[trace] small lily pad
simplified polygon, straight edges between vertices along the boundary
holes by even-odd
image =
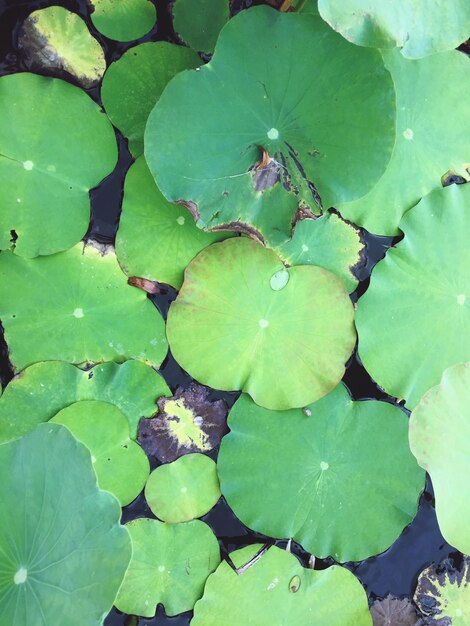
[[[279,409],[302,406],[325,395],[340,381],[355,343],[354,310],[341,280],[326,270],[313,266],[298,266],[286,269],[277,255],[249,238],[241,237],[214,244],[201,252],[186,269],[184,283],[177,298],[171,305],[168,317],[167,332],[172,352],[179,364],[197,380],[214,388],[226,390],[245,390],[259,404],[268,408]]]
[[[167,352],[164,322],[161,316],[142,290],[129,286],[118,265],[114,252],[110,249],[104,256],[92,245],[80,244],[65,252],[35,259],[24,259],[6,251],[0,255],[0,285],[2,293],[0,315],[9,349],[10,359],[16,372],[33,363],[45,360],[64,360],[77,364],[110,361],[122,362],[132,357],[158,368]]]
[[[208,579],[202,599],[196,603],[191,626],[240,626],[255,625],[310,626],[314,625],[331,626],[372,626],[366,595],[360,583],[351,572],[339,566],[334,566],[322,571],[304,569],[293,554],[273,546],[263,553],[262,546],[256,545],[237,550],[229,555],[235,570],[224,560]]]
[[[174,30],[178,33],[182,40],[195,50],[200,52],[213,53],[215,46],[220,31],[229,19],[230,15],[229,0],[199,0],[196,8],[194,4],[194,0],[175,0],[172,9]]]
[[[201,517],[211,510],[220,498],[220,490],[215,462],[211,458],[199,453],[185,455],[170,464],[163,464],[153,471],[149,478],[145,487],[145,497],[153,513],[163,521],[173,523],[189,521]]]
[[[192,610],[196,601],[201,597],[207,577],[215,570],[220,561],[219,545],[215,536],[211,530],[205,523],[198,520],[180,524],[169,524],[146,518],[142,518],[129,522],[126,526],[131,536],[133,551],[132,559],[115,602],[116,607],[123,612],[152,618],[159,603],[164,605],[166,615],[172,616],[182,612]]]
[[[29,69],[37,72],[55,75],[65,72],[85,88],[90,88],[99,83],[106,69],[106,63],[103,50],[98,42],[90,33],[86,24],[79,15],[60,6],[52,6],[35,11],[29,15],[22,25],[19,35],[19,46],[24,60]]]
[[[88,0],[92,10],[91,19],[94,25],[102,34],[111,39],[119,41],[131,41],[139,38],[147,34],[153,27],[156,21],[156,9],[154,4],[149,0]]]
[[[415,609],[411,602],[408,598],[397,598],[389,594],[384,598],[375,600],[371,607],[371,613],[373,620],[373,626],[424,626],[423,621],[419,618]]]
[[[3,506],[0,521],[0,619],[3,626],[35,626],[39,624],[77,626],[101,626],[105,616],[111,608],[131,557],[131,546],[128,532],[119,523],[121,510],[118,502],[114,496],[98,489],[88,449],[72,436],[68,429],[56,424],[42,424],[21,439],[0,446],[0,500]]]

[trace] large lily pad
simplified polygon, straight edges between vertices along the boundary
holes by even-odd
[[[470,230],[470,185],[452,186],[432,192],[402,218],[400,226],[406,237],[387,253],[385,259],[379,262],[374,269],[368,291],[358,302],[356,323],[359,336],[359,354],[364,365],[373,378],[390,394],[406,401],[408,408],[413,409],[427,390],[438,383],[443,371],[453,364],[470,360],[470,252],[467,234]]]
[[[338,31],[348,40],[359,45],[380,48],[400,48],[403,56],[411,59],[420,58],[430,54],[455,48],[467,38],[470,31],[470,6],[467,0],[438,0],[431,3],[427,0],[396,0],[392,2],[377,2],[373,0],[318,0],[319,13],[334,29]]]
[[[133,555],[115,603],[116,607],[123,612],[149,617],[154,616],[157,604],[162,603],[168,616],[191,610],[196,602],[202,595],[206,579],[216,568],[220,561],[219,545],[215,536],[206,524],[198,520],[180,524],[169,524],[146,518],[141,518],[128,523],[126,527],[131,535]]]
[[[80,89],[61,80],[27,73],[21,73],[0,77],[0,186],[2,190],[0,202],[0,249],[8,249],[13,241],[15,253],[27,257],[52,253],[69,248],[78,242],[87,231],[90,214],[89,191],[111,172],[117,160],[117,149],[114,131],[109,121],[89,96]]]
[[[135,157],[141,155],[144,149],[143,136],[148,116],[170,79],[182,70],[198,67],[201,63],[199,56],[191,49],[160,41],[143,43],[128,50],[116,61],[111,64],[105,74],[102,85],[101,94],[103,105],[113,124],[128,138],[130,150]]]
[[[366,595],[359,581],[347,570],[337,565],[322,571],[304,569],[293,554],[272,546],[259,558],[252,558],[261,547],[254,545],[230,553],[231,562],[239,569],[236,571],[224,560],[215,572],[208,578],[203,597],[196,605],[191,626],[240,626],[268,624],[272,626],[310,626],[314,625],[331,626],[372,626]]]
[[[468,478],[470,474],[470,363],[452,366],[445,371],[439,385],[435,386],[426,393],[412,413],[409,433],[411,449],[419,464],[431,475],[436,501],[436,511],[440,529],[447,542],[453,545],[466,554],[470,554],[470,489]]]
[[[392,81],[378,52],[351,46],[313,15],[280,13],[268,7],[255,7],[236,16],[222,29],[212,61],[196,72],[183,72],[172,80],[149,117],[145,137],[147,161],[161,191],[169,200],[189,204],[199,226],[207,229],[230,228],[247,232],[272,244],[287,240],[291,234],[291,223],[299,206],[316,214],[321,212],[311,186],[316,186],[326,208],[362,196],[373,186],[383,172],[390,158],[395,134],[395,99]],[[255,54],[254,47],[264,53]]]
[[[175,30],[184,41],[195,50],[207,53],[212,53],[214,49],[220,31],[230,17],[229,0],[199,0],[196,11],[193,0],[175,0],[172,7],[173,17],[173,25]]]
[[[398,224],[403,214],[414,205],[427,193],[441,186],[441,178],[449,169],[468,180],[470,176],[467,171],[470,161],[470,111],[462,97],[460,85],[470,83],[470,62],[466,55],[456,51],[446,52],[415,61],[406,60],[398,51],[384,51],[382,55],[395,83],[397,98],[397,137],[391,160],[383,176],[367,195],[351,203],[337,205],[343,215],[372,232],[390,235],[398,234]]]
[[[130,276],[144,277],[150,280],[169,284],[179,289],[183,282],[184,270],[191,260],[204,248],[231,235],[230,233],[207,233],[197,228],[190,213],[186,208],[172,204],[164,198],[154,182],[142,155],[131,167],[126,176],[123,205],[116,241],[116,253],[123,271]]]
[[[295,409],[284,412],[274,412],[258,407],[247,395],[242,395],[230,412],[228,424],[232,432],[223,439],[218,459],[218,468],[222,493],[239,519],[252,529],[272,537],[293,538],[312,554],[322,558],[330,555],[340,562],[361,560],[387,549],[416,514],[419,496],[424,486],[425,474],[417,464],[408,447],[408,423],[406,415],[399,409],[387,403],[375,401],[353,402],[342,384],[326,397],[303,410]]]
[[[128,532],[119,523],[121,509],[115,497],[98,489],[88,450],[72,436],[66,428],[55,424],[42,424],[20,440],[0,446],[0,497],[2,505],[0,520],[0,622],[6,626],[29,626],[66,624],[70,626],[101,626],[107,613],[111,608],[131,556],[131,547]]]
[[[317,266],[298,266],[286,269],[276,254],[250,239],[242,237],[215,244],[202,251],[186,270],[184,284],[168,315],[167,331],[172,353],[183,368],[199,381],[212,387],[225,390],[242,390],[248,392],[258,404],[275,410],[302,406],[323,396],[342,379],[345,363],[352,351],[355,341],[352,305],[340,278]]]
[[[129,286],[117,263],[114,252],[110,250],[104,256],[93,246],[79,244],[66,252],[36,259],[24,259],[7,252],[0,254],[0,285],[2,293],[0,315],[9,349],[10,360],[17,371],[35,362],[46,360],[66,360],[77,364],[112,360],[119,362],[134,358],[158,367],[166,354],[167,346],[163,319],[142,290]]]
[[[111,39],[121,41],[129,41],[137,39],[148,33],[154,26],[156,19],[156,9],[151,0],[88,0],[92,10],[91,19],[94,25],[102,34]]]

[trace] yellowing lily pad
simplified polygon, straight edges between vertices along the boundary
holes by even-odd
[[[156,19],[156,9],[151,0],[88,0],[92,10],[91,19],[94,25],[102,34],[111,39],[121,41],[129,41],[137,39],[147,34],[154,26]]]

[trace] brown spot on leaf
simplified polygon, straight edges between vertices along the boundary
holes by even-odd
[[[138,277],[129,277],[127,281],[129,285],[139,288],[149,294],[157,294],[161,292],[160,285],[157,281],[152,281],[144,278]]]

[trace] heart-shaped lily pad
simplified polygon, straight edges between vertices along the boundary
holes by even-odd
[[[259,404],[275,410],[302,406],[323,396],[342,379],[345,364],[355,344],[354,311],[341,279],[317,266],[298,266],[286,269],[277,255],[249,238],[241,237],[214,244],[202,251],[186,269],[184,284],[168,315],[167,332],[172,352],[179,364],[201,383],[223,390],[245,390]]]
[[[382,48],[400,47],[402,55],[411,59],[420,58],[430,54],[455,48],[468,37],[470,30],[470,6],[467,0],[437,0],[431,3],[427,0],[394,0],[393,2],[369,0],[318,0],[319,13],[334,29],[338,31],[348,40],[358,45]]]
[[[94,25],[102,34],[111,39],[121,41],[129,41],[137,39],[148,33],[154,26],[156,19],[156,8],[151,0],[87,0],[92,9],[91,18]]]
[[[446,188],[432,192],[402,218],[400,226],[406,237],[387,252],[387,256],[374,267],[368,292],[358,301],[356,324],[359,336],[359,353],[364,365],[373,378],[390,394],[406,401],[408,408],[413,409],[427,390],[438,383],[444,370],[453,364],[470,360],[470,248],[467,235],[470,230],[470,185],[453,185]]]
[[[392,157],[385,172],[379,181],[367,195],[351,203],[337,205],[343,216],[375,233],[394,235],[399,234],[398,225],[403,214],[414,205],[427,193],[441,186],[441,178],[449,169],[468,180],[470,176],[466,169],[470,162],[470,110],[462,96],[461,85],[470,83],[470,61],[465,54],[455,51],[446,52],[415,61],[406,60],[397,50],[383,51],[382,55],[394,81],[397,97],[397,138]]]
[[[104,256],[92,245],[79,244],[73,248],[60,254],[29,260],[4,251],[0,256],[0,286],[2,293],[0,315],[9,349],[10,360],[17,371],[35,362],[46,360],[66,360],[76,364],[113,360],[119,362],[134,358],[159,367],[167,351],[164,323],[162,317],[143,291],[127,285],[126,277],[120,270],[114,253],[110,248]]]
[[[207,53],[212,53],[214,49],[220,31],[230,17],[229,0],[199,0],[196,11],[193,0],[175,0],[172,7],[174,29],[185,42],[195,50]]]
[[[372,626],[366,595],[360,583],[351,572],[337,565],[322,571],[304,569],[293,554],[273,546],[263,553],[258,544],[232,552],[230,558],[236,571],[225,560],[221,563],[215,573],[210,576],[205,587],[203,598],[196,604],[191,626],[242,626],[263,624],[289,626],[310,626],[314,625],[331,626]]]
[[[220,561],[219,545],[215,536],[206,524],[198,520],[180,524],[169,524],[146,518],[139,518],[125,525],[131,536],[133,551],[132,559],[114,605],[121,611],[146,617],[153,617],[159,602],[164,605],[166,615],[172,616],[185,611],[192,610],[196,601],[201,597],[207,577],[215,570]]]
[[[202,228],[243,230],[272,244],[282,243],[291,236],[292,221],[299,207],[317,214],[321,212],[312,186],[317,189],[326,207],[362,196],[373,186],[385,169],[392,151],[395,133],[395,99],[392,81],[378,52],[351,46],[313,15],[280,13],[268,7],[257,7],[239,13],[222,29],[213,59],[196,72],[184,72],[173,79],[150,115],[145,136],[147,162],[163,194],[171,201],[188,204]]]
[[[2,505],[0,521],[0,622],[6,626],[29,626],[66,624],[70,626],[101,626],[105,615],[111,608],[131,556],[131,547],[128,532],[119,523],[121,511],[115,496],[98,489],[88,450],[72,436],[67,429],[56,424],[42,424],[20,440],[0,445],[0,498]]]
[[[180,71],[197,67],[202,63],[196,52],[184,47],[160,41],[143,43],[128,50],[116,61],[110,65],[104,76],[101,91],[103,106],[114,125],[128,138],[130,150],[135,157],[141,155],[144,149],[143,136],[148,116],[170,79]]]
[[[412,413],[410,421],[410,447],[418,462],[431,475],[436,501],[436,511],[440,529],[446,540],[465,554],[470,554],[470,530],[468,522],[470,518],[470,493],[468,477],[470,476],[470,363],[452,366],[445,371],[439,385],[432,388],[426,393]]]
[[[131,167],[126,176],[122,211],[116,241],[116,253],[121,266],[126,275],[146,278],[150,280],[169,284],[178,289],[182,286],[184,270],[189,263],[202,249],[215,242],[226,238],[231,233],[207,233],[197,228],[190,213],[186,208],[173,205],[164,198],[154,182],[142,155]]]
[[[188,521],[201,517],[211,510],[220,498],[220,490],[215,461],[199,452],[182,456],[174,462],[157,467],[150,476],[145,487],[145,497],[153,513],[163,521],[175,523]]]
[[[66,249],[77,243],[87,231],[90,215],[89,191],[111,172],[117,160],[116,138],[111,123],[91,98],[79,88],[60,80],[27,73],[19,73],[0,78],[0,186],[2,190],[0,202],[0,249],[8,249],[13,241],[16,254],[27,257],[52,253]]]
[[[330,555],[340,562],[361,560],[387,549],[416,514],[419,496],[424,487],[425,473],[417,464],[408,447],[408,419],[401,410],[387,403],[375,401],[353,402],[342,384],[326,397],[304,409],[275,412],[258,407],[248,396],[242,395],[230,412],[228,424],[231,431],[222,441],[218,461],[218,469],[222,493],[239,519],[252,529],[272,537],[293,538],[312,554],[322,558]]]

